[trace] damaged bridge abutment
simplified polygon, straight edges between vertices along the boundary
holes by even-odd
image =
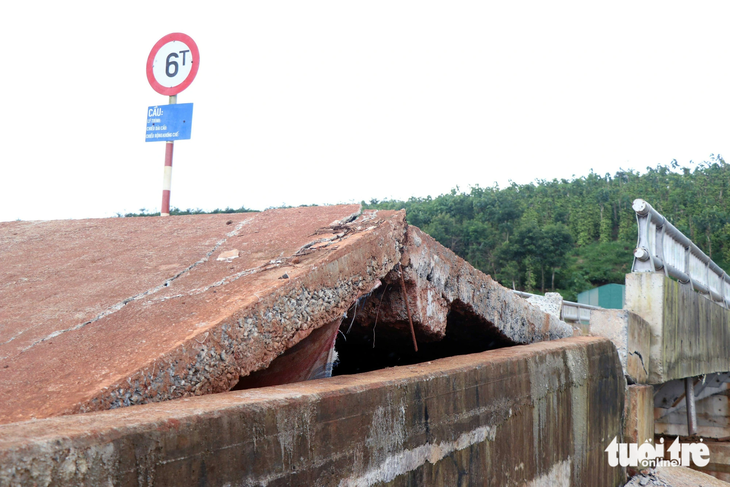
[[[609,467],[604,449],[614,437],[621,438],[625,380],[615,347],[607,338],[577,337],[518,346],[348,376],[190,398],[109,411],[0,425],[0,485],[269,485],[332,485],[353,486],[378,485],[492,485],[497,486],[622,485],[623,470]]]

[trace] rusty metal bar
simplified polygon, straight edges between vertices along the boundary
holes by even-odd
[[[399,273],[401,284],[401,291],[403,300],[404,300],[409,321],[411,334],[415,351],[418,352],[418,348],[410,310],[405,288],[405,284],[403,274],[403,270],[402,265]]]
[[[687,408],[688,430],[688,436],[695,436],[697,433],[697,423],[695,399],[694,388],[694,377],[689,377],[685,379],[685,400]]]

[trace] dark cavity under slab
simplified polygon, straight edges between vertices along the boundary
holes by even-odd
[[[372,371],[388,367],[417,364],[451,356],[455,356],[482,352],[517,345],[505,336],[495,326],[469,311],[469,308],[458,300],[451,304],[447,317],[447,322],[444,337],[437,341],[421,327],[416,328],[418,351],[414,349],[408,321],[382,322],[357,321],[357,314],[353,320],[344,319],[336,341],[337,359],[333,367],[333,375],[346,375]],[[398,301],[402,304],[400,287],[391,286],[379,297],[372,296],[367,300],[371,303],[359,303],[364,309],[381,306],[381,301]],[[392,309],[389,302],[387,307]]]

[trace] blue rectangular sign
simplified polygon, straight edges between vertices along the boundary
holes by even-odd
[[[157,141],[165,141],[186,140],[191,138],[191,132],[193,104],[174,104],[148,107],[146,134],[146,142]]]

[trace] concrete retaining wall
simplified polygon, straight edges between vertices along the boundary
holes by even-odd
[[[578,337],[438,360],[417,365],[275,387],[217,394],[93,413],[0,425],[0,485],[178,485],[374,485],[521,485],[540,486],[569,485],[614,486],[622,483],[624,472],[608,465],[604,449],[621,431],[625,381],[615,346],[605,338]]]

